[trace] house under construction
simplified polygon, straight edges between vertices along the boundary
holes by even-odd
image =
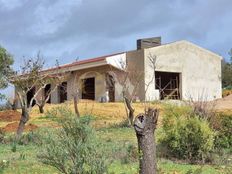
[[[104,101],[105,99],[111,102],[118,101],[122,101],[122,93],[123,85],[121,80],[118,80],[123,77],[124,70],[122,64],[126,65],[131,69],[135,70],[140,73],[140,78],[137,87],[133,81],[138,75],[132,75],[128,81],[128,91],[132,96],[132,92],[136,99],[142,101],[146,100],[148,101],[168,99],[183,100],[187,100],[191,99],[196,100],[202,99],[207,100],[212,100],[217,98],[221,98],[222,93],[221,82],[221,63],[222,57],[206,49],[200,47],[194,44],[184,40],[166,44],[161,44],[161,40],[160,36],[155,38],[141,39],[137,41],[137,48],[136,50],[79,61],[64,65],[59,67],[61,72],[68,74],[67,79],[63,82],[61,87],[57,88],[51,95],[49,102],[52,103],[61,103],[72,98],[71,92],[74,87],[74,83],[78,83],[79,98],[100,101]],[[46,91],[49,91],[53,84],[49,84],[40,95],[46,95]],[[46,70],[47,74],[54,72],[54,68]],[[30,93],[28,96],[32,96]]]

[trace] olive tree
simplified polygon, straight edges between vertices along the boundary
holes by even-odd
[[[17,135],[16,138],[20,138],[22,134],[26,123],[28,122],[30,113],[32,108],[34,104],[38,103],[37,97],[42,91],[46,86],[46,85],[50,83],[55,82],[56,86],[62,77],[59,73],[54,73],[52,74],[43,72],[42,70],[44,66],[44,61],[38,52],[37,58],[33,58],[25,59],[23,64],[20,68],[20,72],[16,72],[11,76],[9,77],[9,81],[15,86],[15,90],[21,107],[22,112],[21,117],[17,131]],[[28,93],[32,91],[33,90],[34,91],[30,99],[27,98]]]
[[[13,62],[13,57],[8,53],[6,49],[0,46],[0,89],[4,89],[6,88],[8,84],[7,77],[8,76],[12,73],[12,70],[10,66],[12,65],[14,61]],[[4,95],[0,93],[0,98],[1,100],[4,96]]]

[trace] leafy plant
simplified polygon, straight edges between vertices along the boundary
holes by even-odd
[[[9,165],[9,161],[5,160],[1,160],[3,161],[0,161],[0,174],[2,174],[5,168],[7,168]]]
[[[17,143],[15,142],[13,142],[11,146],[11,150],[12,152],[16,152],[17,150]]]
[[[4,143],[5,137],[5,131],[3,131],[0,127],[0,143]]]
[[[55,121],[60,121],[60,118],[65,116],[66,115],[71,115],[73,114],[71,110],[66,106],[57,106],[59,107],[55,107],[49,110],[45,113],[45,117],[48,118],[50,118]]]
[[[171,154],[171,156],[181,159],[187,160],[192,162],[196,162],[200,160],[204,162],[207,157],[208,153],[212,151],[214,147],[214,133],[211,129],[208,122],[202,119],[197,116],[193,117],[193,116],[189,117],[189,108],[183,108],[174,106],[170,106],[165,108],[165,114],[163,118],[163,136],[159,140],[162,145],[167,147],[167,152]]]
[[[48,165],[53,166],[63,173],[68,174],[103,174],[106,170],[106,161],[102,147],[103,146],[99,141],[94,131],[89,124],[91,119],[88,117],[82,117],[79,119],[75,117],[75,114],[70,111],[66,110],[59,110],[61,116],[59,119],[59,123],[61,124],[61,128],[55,131],[50,133],[44,140],[42,147],[41,152],[38,157],[42,162]]]
[[[218,116],[217,123],[217,127],[214,127],[217,132],[215,140],[215,145],[218,149],[227,148],[231,148],[232,151],[232,115],[231,115],[222,114]]]
[[[126,150],[125,156],[123,156],[122,160],[121,158],[122,163],[127,164],[131,162],[137,162],[138,160],[139,152],[138,154],[138,149],[135,145],[131,144],[129,144],[124,147]]]
[[[31,143],[32,144],[37,144],[41,143],[41,138],[42,138],[39,132],[39,131],[34,132],[32,131],[28,132],[30,133],[26,133],[21,136],[17,142],[19,145],[27,145]]]

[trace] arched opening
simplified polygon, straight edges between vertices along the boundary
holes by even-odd
[[[106,88],[108,92],[109,100],[109,102],[115,102],[115,81],[112,75],[107,73],[106,76]]]
[[[65,103],[63,102],[67,101],[67,82],[61,82],[63,83],[59,86],[58,91],[59,89],[59,103]]]
[[[95,79],[94,77],[92,78],[88,78],[82,79],[82,99],[95,100]]]
[[[29,107],[31,101],[35,94],[35,87],[31,88],[27,93],[27,106]],[[36,103],[35,100],[33,100],[32,105],[33,107]]]

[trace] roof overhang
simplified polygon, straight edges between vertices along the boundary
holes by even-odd
[[[73,63],[67,64],[52,68],[47,69],[42,71],[42,73],[48,74],[61,73],[65,73],[75,71],[92,68],[106,65],[110,65],[118,69],[123,69],[123,66],[121,65],[125,64],[126,60],[126,53],[117,53],[119,54],[110,55],[96,58],[79,61],[77,61]]]

